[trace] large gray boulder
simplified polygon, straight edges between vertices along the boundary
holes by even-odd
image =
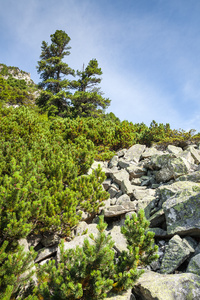
[[[124,169],[120,169],[122,170],[116,171],[110,174],[110,176],[113,180],[113,182],[117,183],[121,188],[121,185],[122,181],[127,180],[129,180],[129,173]]]
[[[190,192],[184,190],[177,195],[175,195],[164,202],[163,207],[165,215],[167,228],[167,234],[173,234],[186,235],[184,234],[193,235],[199,235],[200,233],[200,192]]]
[[[128,149],[124,157],[127,161],[133,161],[137,163],[138,163],[142,155],[142,154],[146,148],[146,146],[144,145],[136,144],[134,145]]]
[[[146,271],[139,279],[136,284],[133,288],[133,293],[141,298],[138,299],[145,300],[200,300],[200,276],[191,273],[163,275],[150,271]]]
[[[172,153],[176,156],[180,155],[181,153],[182,155],[183,149],[180,147],[179,147],[172,145],[168,145],[167,147],[167,151],[170,153]]]
[[[188,181],[178,181],[180,182],[175,182],[171,184],[160,186],[157,190],[157,194],[159,197],[159,207],[162,207],[162,204],[167,200],[176,195],[177,198],[184,190],[184,194],[192,195],[197,192],[200,192],[200,184]]]
[[[186,174],[189,172],[190,168],[190,166],[188,162],[184,159],[180,157],[176,158],[173,158],[168,160],[166,165],[163,166],[161,170],[159,170],[156,174],[156,181],[159,182],[167,182],[171,180],[171,179],[175,179],[182,175]]]
[[[159,155],[163,154],[162,152],[158,150],[154,147],[150,147],[152,148],[146,148],[145,150],[142,154],[142,159],[144,159],[152,157],[154,155]]]
[[[160,272],[168,274],[174,272],[190,255],[190,254],[195,252],[195,250],[193,247],[192,243],[186,239],[181,239],[180,236],[176,235],[171,238],[167,247],[166,248],[162,262]]]
[[[157,182],[167,182],[171,180],[171,179],[175,179],[182,175],[186,174],[189,172],[190,168],[190,164],[186,159],[181,157],[177,157],[176,158],[174,154],[165,154],[161,155],[156,155],[152,156],[150,161],[145,165],[148,168],[152,170],[157,170],[156,177]]]

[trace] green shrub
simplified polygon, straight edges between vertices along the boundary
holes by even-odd
[[[107,226],[103,220],[103,216],[99,216],[99,223],[97,227],[99,231],[97,238],[92,235],[89,236],[94,242],[90,244],[88,239],[85,239],[84,244],[82,248],[78,247],[64,251],[64,243],[61,244],[61,259],[57,266],[54,260],[38,268],[39,280],[39,284],[34,293],[41,299],[67,299],[96,300],[103,299],[108,295],[115,294],[128,289],[133,286],[135,282],[144,271],[137,268],[150,263],[158,258],[157,252],[158,247],[154,246],[153,233],[147,232],[149,223],[144,216],[144,211],[139,211],[138,216],[134,214],[131,220],[127,217],[124,227],[122,227],[122,231],[127,239],[128,251],[124,251],[117,257],[113,248],[114,244],[110,235],[106,235],[105,230]]]
[[[95,152],[93,143],[82,135],[70,140],[65,141],[60,133],[60,128],[57,130],[51,126],[52,122],[46,118],[27,108],[22,107],[16,109],[8,108],[1,109],[0,114],[0,186],[0,238],[16,239],[27,236],[32,231],[43,231],[48,230],[55,231],[62,230],[62,234],[69,234],[71,228],[80,220],[80,216],[76,211],[81,208],[91,214],[96,213],[103,200],[107,198],[107,193],[101,191],[101,185],[103,176],[100,170],[90,175],[85,178],[79,177],[87,172],[93,161]],[[80,190],[81,182],[84,183],[84,189]],[[87,195],[87,202],[83,198]]]

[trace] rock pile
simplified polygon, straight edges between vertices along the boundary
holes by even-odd
[[[100,164],[107,177],[103,184],[104,189],[109,192],[110,196],[101,211],[109,225],[107,230],[115,242],[115,249],[119,252],[126,248],[126,242],[120,231],[122,225],[127,214],[131,214],[142,208],[150,222],[150,228],[155,234],[155,241],[159,248],[159,260],[151,264],[133,288],[119,298],[115,297],[109,299],[145,299],[150,300],[156,299],[160,300],[173,299],[200,299],[200,151],[198,145],[192,145],[182,148],[169,145],[165,151],[159,151],[154,147],[148,148],[143,145],[135,145],[128,149],[120,150],[109,162],[95,162],[89,172]],[[59,261],[59,236],[37,236],[28,240],[28,246],[34,246],[38,253],[36,262],[43,263],[51,257],[56,257]],[[83,219],[75,230],[73,240],[65,243],[65,248],[68,249],[83,244],[83,240],[91,233],[97,234],[95,219],[90,225]],[[87,234],[84,233],[87,228]]]

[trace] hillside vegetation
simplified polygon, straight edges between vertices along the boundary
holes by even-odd
[[[94,160],[109,160],[118,150],[129,147],[137,143],[149,145],[156,144],[160,147],[164,147],[168,144],[184,145],[189,142],[197,142],[200,138],[200,134],[194,135],[193,130],[187,132],[171,129],[169,124],[157,124],[154,120],[149,127],[143,123],[137,124],[126,121],[121,121],[112,113],[106,114],[105,110],[111,101],[103,97],[97,86],[101,81],[97,76],[102,74],[97,61],[92,59],[86,68],[81,71],[77,71],[78,80],[71,80],[61,79],[61,74],[74,76],[76,72],[61,62],[64,56],[70,53],[65,51],[70,38],[63,32],[57,31],[51,38],[52,42],[50,46],[43,41],[41,59],[38,66],[38,70],[42,75],[43,80],[38,87],[30,80],[21,79],[20,74],[28,74],[15,67],[11,67],[1,64],[0,73],[0,299],[57,299],[56,294],[50,298],[43,296],[48,294],[47,287],[41,285],[39,295],[36,291],[34,296],[21,295],[20,292],[28,279],[23,278],[24,271],[31,267],[31,262],[35,257],[33,249],[26,255],[18,244],[19,239],[42,232],[57,232],[60,236],[65,238],[69,237],[72,229],[80,221],[82,212],[87,213],[89,218],[97,214],[104,201],[109,197],[102,187],[105,176],[100,168],[88,175],[86,175]],[[131,280],[122,276],[118,283],[121,290],[128,287],[139,275],[132,271]],[[79,288],[71,297],[62,299],[86,299],[81,296]],[[148,228],[141,213],[139,226]],[[57,51],[61,43],[63,51],[59,58]],[[102,287],[107,284],[113,287],[113,283],[108,280],[102,283]],[[106,295],[100,289],[98,299]],[[98,228],[103,231],[106,226],[101,223]],[[132,249],[134,259],[140,256]],[[153,260],[155,251],[149,248]],[[118,267],[119,274],[125,266],[123,261],[123,268]],[[112,247],[112,242],[108,241],[109,247]],[[70,93],[74,88],[75,94]],[[116,273],[113,278],[118,278]],[[124,261],[128,259],[124,255]],[[153,239],[151,235],[149,242]]]

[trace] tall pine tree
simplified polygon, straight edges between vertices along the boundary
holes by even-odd
[[[65,115],[69,109],[69,80],[64,77],[70,75],[74,75],[74,70],[69,67],[67,63],[63,62],[63,59],[65,56],[70,54],[70,47],[68,45],[70,41],[70,37],[62,30],[56,30],[56,32],[50,36],[52,44],[48,45],[48,43],[44,41],[42,43],[42,51],[40,57],[41,59],[38,63],[37,69],[41,79],[40,87],[44,89],[41,94],[37,101],[38,106],[42,108],[44,111],[48,111],[48,115]]]
[[[80,78],[71,82],[71,87],[77,90],[72,97],[71,95],[71,100],[72,102],[74,115],[77,116],[89,117],[91,116],[96,117],[102,114],[105,109],[109,106],[110,100],[103,97],[99,87],[97,85],[101,82],[101,78],[95,76],[102,75],[102,71],[99,67],[96,59],[91,59],[85,70],[83,65],[83,71],[77,71],[77,76]]]

